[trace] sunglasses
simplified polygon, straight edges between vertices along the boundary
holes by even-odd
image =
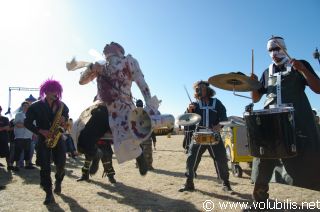
[[[276,47],[268,49],[269,52],[276,51],[280,51],[282,49],[279,47]]]

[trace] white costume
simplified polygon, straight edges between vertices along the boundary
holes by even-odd
[[[131,90],[132,82],[135,82],[139,88],[143,96],[149,111],[147,112],[151,115],[157,112],[158,106],[158,102],[154,103],[154,98],[151,98],[150,91],[143,74],[136,59],[135,59],[130,55],[124,56],[124,50],[120,53],[110,55],[105,53],[107,61],[105,65],[100,65],[96,63],[94,66],[88,68],[82,75],[80,80],[80,84],[85,84],[97,77],[98,99],[100,100],[107,106],[109,115],[109,124],[112,131],[115,155],[119,163],[122,163],[129,160],[137,158],[142,153],[140,146],[141,140],[134,138],[130,132],[128,120],[129,113],[135,108],[132,98]]]

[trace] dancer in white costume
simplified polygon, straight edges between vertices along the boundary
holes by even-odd
[[[81,85],[85,84],[97,78],[98,97],[107,107],[109,115],[109,124],[112,132],[114,145],[115,154],[118,161],[120,163],[140,157],[142,152],[139,145],[142,140],[131,135],[128,121],[128,117],[130,113],[135,107],[132,97],[131,90],[132,82],[135,82],[139,88],[143,96],[146,103],[146,110],[151,115],[158,113],[159,103],[156,98],[151,98],[149,87],[145,80],[142,72],[136,59],[135,59],[130,55],[124,56],[125,52],[122,46],[112,41],[111,43],[106,45],[103,52],[106,60],[106,64],[102,65],[99,63],[90,64],[85,72],[82,74],[79,82]]]

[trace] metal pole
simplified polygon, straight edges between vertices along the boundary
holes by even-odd
[[[35,88],[19,87],[9,87],[9,97],[8,106],[8,110],[5,114],[5,115],[10,114],[11,114],[11,92],[12,90],[25,91],[38,91],[39,89],[40,88]]]

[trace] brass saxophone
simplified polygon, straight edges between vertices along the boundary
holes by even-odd
[[[65,104],[61,103],[60,107],[56,115],[55,116],[52,126],[50,128],[49,133],[50,137],[45,140],[46,144],[48,148],[54,148],[57,144],[60,139],[61,136],[64,130],[63,129],[60,125],[60,120],[61,118],[64,105]]]

